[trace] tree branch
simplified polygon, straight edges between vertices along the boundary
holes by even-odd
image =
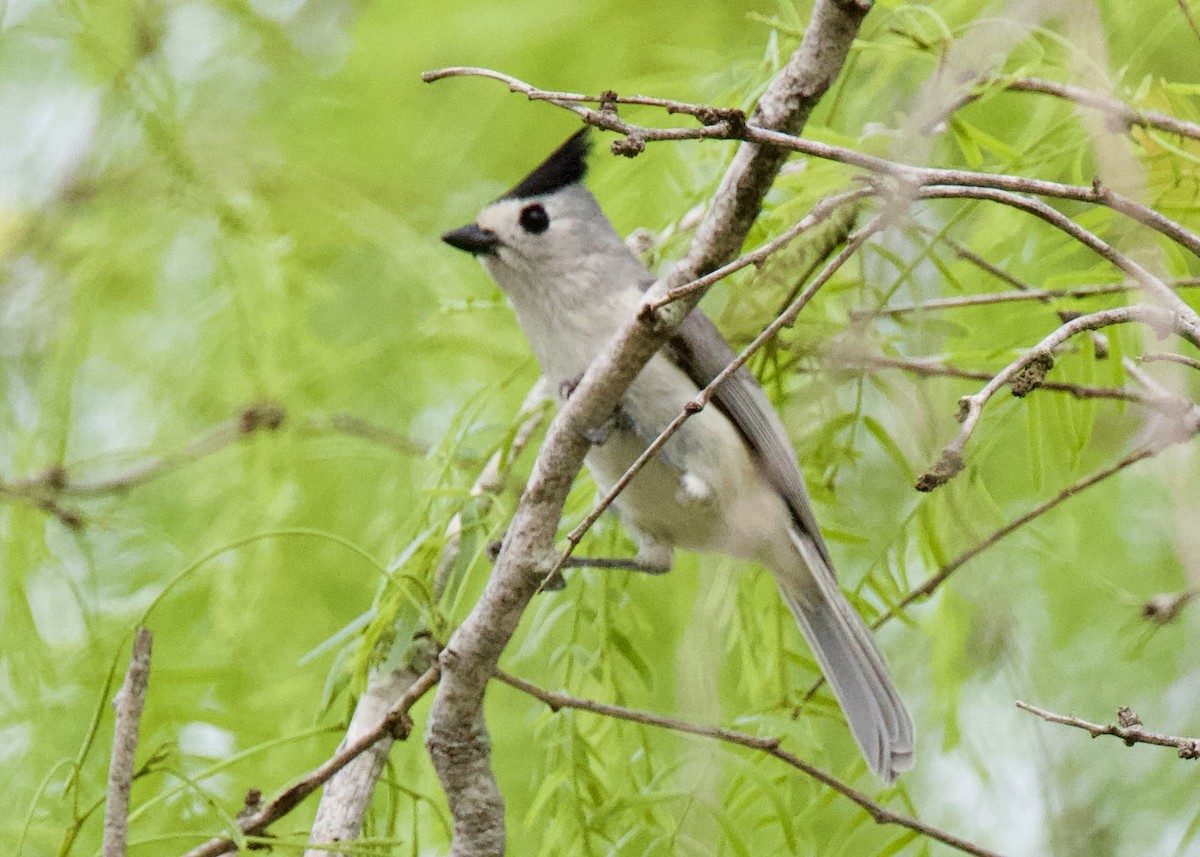
[[[1125,132],[1134,127],[1151,128],[1164,131],[1188,138],[1200,140],[1200,124],[1189,122],[1159,111],[1140,111],[1113,97],[1069,84],[1032,77],[1003,81],[1004,87],[1013,91],[1044,94],[1073,102],[1079,105],[1103,112]],[[979,98],[987,84],[974,93],[967,95],[955,110]]]
[[[88,499],[121,494],[142,486],[216,454],[253,434],[280,430],[286,423],[306,432],[343,434],[371,441],[407,455],[424,455],[429,451],[427,447],[400,434],[372,424],[366,420],[349,414],[335,414],[327,417],[317,416],[291,422],[283,407],[273,404],[246,405],[234,418],[223,421],[202,432],[180,449],[162,454],[146,456],[115,475],[89,478],[83,465],[53,465],[35,476],[0,482],[0,498],[31,504],[57,516],[67,526],[77,530],[85,524],[80,512],[60,504],[61,498]]]
[[[1024,286],[1024,290],[956,296],[932,299],[918,303],[896,305],[876,310],[851,310],[851,318],[858,318],[878,316],[897,316],[914,313],[950,310],[975,306],[1034,301],[1041,302],[1066,299],[1080,300],[1098,296],[1126,293],[1137,290],[1141,286],[1130,283],[1113,283],[1113,284],[1057,289],[1035,289]],[[1200,278],[1183,278],[1166,282],[1171,289],[1200,287]]]
[[[835,352],[831,359],[837,361],[839,368],[867,371],[882,369],[896,369],[921,377],[945,377],[987,382],[995,376],[996,372],[964,369],[933,360],[896,358],[878,354],[855,354]],[[1101,399],[1133,402],[1150,407],[1161,407],[1160,397],[1147,394],[1139,390],[1122,387],[1101,387],[1063,382],[1043,381],[1037,389],[1053,392],[1064,393],[1079,399]]]
[[[1190,368],[1200,370],[1200,360],[1183,355],[1171,353],[1148,352],[1138,356],[1138,360],[1146,363],[1153,362],[1171,362],[1186,366]]]
[[[1184,336],[1190,332],[1188,328],[1174,326],[1178,316],[1157,307],[1133,306],[1105,310],[1076,318],[1064,324],[1045,337],[1026,354],[1011,363],[997,374],[976,394],[962,397],[959,401],[960,432],[943,450],[939,461],[917,480],[916,489],[922,491],[930,491],[944,484],[960,472],[965,466],[963,452],[981,417],[984,407],[1000,389],[1011,383],[1014,396],[1023,396],[1040,386],[1054,363],[1053,350],[1078,333],[1124,323],[1139,322],[1160,330],[1170,330]]]
[[[503,800],[490,765],[490,753],[482,713],[483,692],[527,604],[544,577],[565,498],[588,450],[583,431],[605,421],[630,383],[702,295],[698,291],[656,312],[644,311],[597,357],[551,426],[484,593],[449,642],[442,656],[443,677],[430,714],[426,743],[448,799],[455,826],[452,856],[501,855],[505,843]],[[685,258],[648,292],[648,302],[725,264],[740,248],[788,152],[750,144],[740,147],[709,207]],[[869,5],[848,0],[817,0],[805,39],[782,72],[769,85],[753,115],[752,121],[798,133],[818,100],[838,74]]]
[[[895,813],[843,781],[782,748],[781,738],[759,736],[720,727],[702,725],[621,706],[584,699],[546,690],[502,671],[497,671],[495,677],[502,682],[545,703],[553,712],[565,708],[587,711],[598,715],[717,740],[765,753],[804,773],[852,801],[867,812],[876,823],[902,826],[962,852],[980,857],[998,857],[996,853],[911,817]]]
[[[139,738],[140,722],[147,695],[152,647],[152,633],[147,629],[139,626],[135,635],[130,663],[123,683],[113,703],[116,714],[107,789],[103,829],[103,857],[125,857],[127,842],[129,804],[135,769],[135,759]]]
[[[393,742],[390,737],[384,737],[334,776],[325,786],[310,834],[310,842],[313,846],[355,841],[361,833],[362,823]],[[542,405],[546,396],[546,381],[540,378],[529,391],[521,408],[519,421],[508,449],[498,449],[488,460],[471,487],[470,495],[483,503],[504,489],[511,466],[546,420],[547,412]],[[380,719],[382,712],[394,705],[436,657],[436,651],[426,651],[410,665],[394,670],[373,672],[369,678],[367,687],[357,701],[342,746],[348,746]],[[460,553],[463,521],[461,512],[452,517],[433,584],[433,599],[440,600],[445,591]],[[310,847],[305,857],[340,857],[323,848]],[[393,645],[404,645],[406,641],[396,641]]]
[[[375,725],[355,740],[340,748],[331,758],[293,785],[284,790],[260,809],[238,820],[239,829],[244,836],[257,836],[265,834],[270,825],[286,815],[349,763],[383,739],[406,740],[413,726],[408,710],[438,682],[440,668],[435,664],[417,679]],[[186,853],[183,857],[213,857],[238,851],[238,844],[230,838],[215,838]]]
[[[1105,735],[1121,738],[1128,747],[1141,743],[1175,748],[1180,759],[1191,760],[1200,758],[1200,738],[1178,737],[1149,732],[1143,730],[1140,718],[1127,707],[1118,708],[1118,723],[1105,725],[1089,722],[1076,717],[1057,714],[1017,700],[1016,707],[1033,714],[1048,722],[1071,726],[1089,732],[1093,738]]]

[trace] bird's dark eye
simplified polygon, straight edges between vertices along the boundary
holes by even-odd
[[[539,234],[547,230],[550,224],[549,216],[542,205],[536,203],[524,207],[519,214],[519,222],[523,229],[532,234]]]

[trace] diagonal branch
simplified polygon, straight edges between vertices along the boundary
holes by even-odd
[[[891,357],[880,354],[834,352],[831,356],[837,363],[838,368],[864,371],[894,369],[910,373],[920,378],[943,377],[988,382],[996,375],[996,371],[970,370],[929,359],[911,359]],[[1152,408],[1176,410],[1176,405],[1164,403],[1162,397],[1133,388],[1123,387],[1103,387],[1065,382],[1045,381],[1038,386],[1040,390],[1063,393],[1078,399],[1099,399],[1132,402]]]
[[[147,628],[139,627],[135,635],[130,663],[123,683],[113,703],[116,714],[106,797],[103,831],[103,857],[125,857],[127,843],[129,802],[135,771],[135,759],[139,736],[140,723],[147,695],[151,662],[152,634]]]
[[[1078,317],[1062,325],[1044,338],[1020,358],[1014,361],[994,376],[978,393],[959,399],[959,417],[962,427],[957,435],[943,450],[938,462],[918,479],[916,489],[922,491],[930,491],[945,484],[965,467],[964,450],[980,420],[985,405],[1004,387],[1011,384],[1013,395],[1021,397],[1041,385],[1054,362],[1053,351],[1068,339],[1084,331],[1095,330],[1114,325],[1139,322],[1161,331],[1171,331],[1186,337],[1191,331],[1186,327],[1176,326],[1179,317],[1161,308],[1139,305],[1101,311]]]
[[[238,825],[241,833],[246,836],[263,835],[271,824],[285,816],[338,772],[381,740],[391,737],[397,740],[405,740],[411,732],[412,724],[408,710],[438,682],[440,668],[435,664],[416,680],[374,726],[355,740],[339,749],[333,756],[299,781],[286,789],[258,810],[239,818]],[[238,844],[230,838],[215,838],[187,852],[183,857],[213,857],[238,851]]]
[[[966,93],[945,111],[944,116],[949,116],[983,96],[991,85],[998,84],[1011,91],[1050,95],[1104,113],[1109,120],[1123,131],[1136,127],[1160,130],[1188,138],[1200,140],[1200,125],[1157,111],[1145,111],[1139,110],[1111,96],[1077,86],[1035,77],[983,81],[974,91]]]
[[[867,812],[876,823],[902,826],[962,852],[980,857],[998,857],[996,853],[914,818],[894,812],[848,784],[782,748],[780,738],[759,736],[720,727],[702,725],[626,707],[584,699],[546,690],[502,671],[497,671],[496,678],[507,685],[539,700],[555,711],[565,708],[587,711],[598,715],[714,739],[765,753],[804,773],[852,801]]]
[[[931,299],[917,303],[892,305],[878,310],[851,310],[851,317],[889,316],[894,317],[912,313],[948,310],[977,306],[1017,302],[1043,302],[1064,299],[1081,300],[1099,296],[1127,293],[1139,289],[1139,284],[1125,282],[1091,286],[1082,286],[1059,289],[1033,289],[1026,286],[1025,290],[962,295]],[[1171,289],[1200,287],[1200,278],[1182,278],[1166,282]]]
[[[310,844],[305,857],[337,857],[319,846],[358,840],[363,821],[394,741],[386,735],[334,776],[325,786],[309,836]],[[376,724],[385,711],[397,703],[422,673],[438,656],[432,641],[426,641],[429,645],[413,649],[398,669],[372,672],[365,690],[356,702],[342,745],[347,747]],[[497,449],[482,468],[469,491],[471,496],[484,506],[505,487],[511,466],[545,422],[547,411],[542,405],[546,397],[545,379],[539,379],[529,391],[521,408],[519,421],[507,448]],[[459,513],[453,516],[447,528],[446,539],[434,578],[432,592],[434,601],[440,600],[445,592],[461,552],[464,517]],[[392,645],[405,646],[409,641],[396,640]]]

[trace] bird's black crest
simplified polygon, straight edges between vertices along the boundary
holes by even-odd
[[[588,128],[585,127],[573,135],[514,187],[501,197],[501,199],[523,199],[551,193],[582,180],[586,172],[586,157],[590,148],[588,136]]]

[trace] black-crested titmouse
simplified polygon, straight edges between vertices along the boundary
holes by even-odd
[[[769,568],[832,687],[871,770],[888,783],[914,764],[913,724],[864,622],[842,594],[784,427],[752,374],[743,367],[716,390],[712,406],[693,415],[618,497],[613,505],[639,546],[638,561],[645,570],[669,570],[675,548],[724,554],[757,562]],[[481,210],[475,222],[442,235],[447,244],[475,255],[506,294],[552,388],[571,387],[603,347],[633,317],[654,277],[626,246],[583,183],[588,145],[586,128],[573,136],[505,195]],[[706,314],[696,308],[678,328],[668,345],[648,363],[627,391],[610,431],[587,454],[587,465],[600,486],[611,487],[689,400],[736,357]]]

